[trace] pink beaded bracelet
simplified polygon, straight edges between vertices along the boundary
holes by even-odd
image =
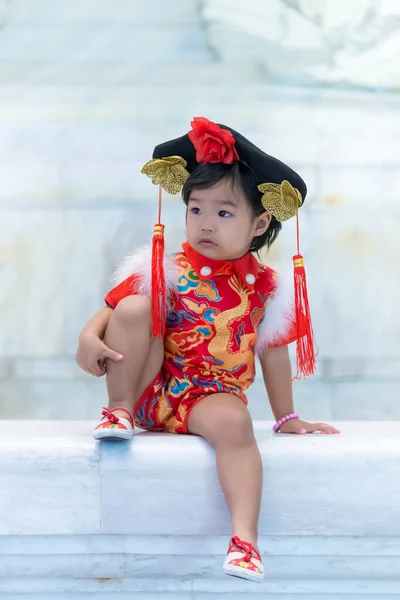
[[[283,423],[292,419],[299,418],[299,416],[298,414],[292,413],[282,418],[276,422],[272,429],[273,429],[274,432],[277,432]]]

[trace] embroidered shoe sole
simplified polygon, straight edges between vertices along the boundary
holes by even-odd
[[[260,583],[264,578],[264,573],[257,573],[253,571],[233,565],[224,564],[223,569],[225,574],[236,577],[257,582]]]
[[[100,429],[95,429],[92,434],[94,439],[99,440],[99,439],[106,440],[130,440],[133,434],[133,430],[126,430],[115,428],[116,429],[110,428],[104,428]]]

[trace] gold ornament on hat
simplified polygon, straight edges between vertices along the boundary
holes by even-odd
[[[189,173],[186,169],[187,162],[180,156],[171,156],[160,159],[151,159],[142,168],[141,172],[151,178],[153,184],[161,185],[164,190],[171,194],[176,194],[180,192],[184,183],[189,176]]]
[[[286,179],[281,184],[265,183],[258,186],[259,191],[263,193],[261,200],[263,207],[268,211],[280,222],[287,220],[296,215],[298,209],[302,204],[302,197],[298,189],[293,187]]]

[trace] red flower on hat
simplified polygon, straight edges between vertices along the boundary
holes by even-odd
[[[203,117],[195,117],[191,123],[192,130],[187,133],[196,150],[196,159],[198,163],[218,163],[231,164],[236,160],[240,160],[235,147],[235,140],[231,132],[225,129]]]

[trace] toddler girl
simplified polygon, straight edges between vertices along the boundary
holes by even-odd
[[[266,154],[238,133],[201,117],[195,118],[188,134],[158,146],[142,171],[170,192],[181,191],[186,208],[186,239],[181,251],[164,258],[166,305],[165,335],[154,336],[154,294],[152,304],[152,258],[150,249],[142,248],[127,258],[116,274],[115,286],[105,297],[106,306],[92,317],[80,334],[77,361],[80,367],[96,377],[106,374],[109,404],[93,434],[96,439],[131,439],[134,426],[147,430],[203,436],[215,449],[218,476],[230,512],[232,535],[223,569],[228,574],[258,581],[263,579],[263,567],[257,543],[262,486],[262,462],[254,435],[245,392],[255,378],[255,352],[259,356],[268,397],[277,422],[273,430],[288,433],[340,433],[329,424],[304,422],[294,413],[288,344],[299,339],[299,329],[291,293],[277,272],[259,263],[253,254],[274,242],[281,228],[281,222],[296,215],[306,195],[306,186],[298,174],[278,160]]]

